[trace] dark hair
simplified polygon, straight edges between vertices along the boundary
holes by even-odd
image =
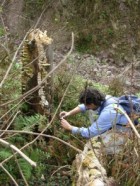
[[[98,89],[91,88],[87,88],[83,91],[82,91],[79,97],[79,101],[80,103],[89,104],[93,103],[93,104],[97,106],[101,106],[102,101],[106,100],[105,99],[105,95],[97,90]]]

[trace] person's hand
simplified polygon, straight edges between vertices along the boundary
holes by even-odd
[[[69,116],[69,112],[63,111],[59,114],[60,119],[67,118],[65,117]]]
[[[65,119],[61,119],[61,126],[65,129],[71,131],[73,126],[69,124],[70,123],[65,120]]]

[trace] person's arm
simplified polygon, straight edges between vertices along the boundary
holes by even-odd
[[[62,121],[61,119],[61,124],[64,129],[65,127],[65,129],[70,131],[74,134],[79,134],[84,137],[87,138],[89,138],[99,135],[108,130],[113,126],[114,122],[116,122],[116,111],[112,109],[111,110],[109,109],[104,109],[101,113],[99,117],[96,121],[97,122],[93,122],[91,126],[87,128],[83,127],[79,128],[75,126],[70,125],[70,123],[63,119]],[[117,115],[118,117],[118,114]]]
[[[65,118],[69,116],[71,116],[84,111],[85,110],[85,106],[82,104],[80,105],[79,105],[70,111],[66,112],[67,111],[62,111],[59,116],[61,117],[59,118]]]
[[[71,125],[67,120],[63,119],[61,119],[61,125],[65,130],[72,131],[72,128],[75,127]]]

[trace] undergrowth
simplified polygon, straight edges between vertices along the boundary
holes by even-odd
[[[35,142],[24,149],[23,152],[34,161],[38,164],[36,168],[31,167],[25,160],[18,155],[16,155],[10,158],[13,154],[13,151],[8,147],[0,146],[0,160],[2,162],[9,158],[5,163],[4,166],[18,183],[21,186],[25,184],[19,169],[19,167],[30,186],[58,186],[56,185],[67,186],[72,185],[71,174],[71,166],[77,152],[65,144],[50,137],[46,137],[40,136]],[[61,106],[52,123],[43,134],[46,135],[54,136],[82,150],[86,142],[82,137],[75,136],[65,131],[60,127],[59,112],[63,110],[70,110],[77,106],[79,93],[84,87],[89,86],[95,87],[105,93],[110,93],[116,97],[122,88],[122,84],[117,80],[112,82],[108,87],[91,81],[87,82],[83,77],[75,75],[72,82],[70,83],[73,73],[69,70],[67,66],[63,66],[55,73],[53,89],[53,106],[52,117],[55,112],[63,96],[68,85],[69,88],[65,95],[64,99]],[[13,102],[2,108],[1,112],[1,116],[9,110],[9,108],[14,108],[4,117],[1,129],[5,129],[14,116],[16,116],[9,128],[11,132],[2,134],[2,138],[19,148],[21,148],[34,140],[36,136],[35,134],[29,134],[28,132],[40,133],[48,125],[49,121],[45,115],[36,114],[28,116],[22,112],[24,105],[21,103],[17,106],[18,100],[17,103]],[[112,156],[110,157],[105,155],[104,161],[106,164],[108,175],[114,177],[120,185],[127,186],[138,186],[140,175],[140,167],[139,156],[140,148],[138,139],[132,135],[132,139],[127,142],[122,153],[118,156]],[[21,94],[20,72],[20,68],[15,61],[15,64],[12,69],[9,77],[5,83],[1,95],[1,103],[7,102],[20,96]],[[86,114],[86,117],[81,114],[69,118],[68,119],[72,125],[81,126],[89,126],[87,120],[88,116]],[[11,185],[13,184],[10,177],[0,168],[0,185],[3,186],[3,182],[6,185]],[[1,78],[4,73],[0,70]],[[18,79],[14,79],[16,73]],[[19,111],[18,115],[14,114]]]

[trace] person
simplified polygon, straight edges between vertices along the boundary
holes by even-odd
[[[117,104],[119,108],[121,108],[124,112],[124,110],[120,104],[119,106],[117,100],[113,97],[108,95],[106,96],[98,90],[94,88],[89,87],[84,90],[80,93],[79,100],[80,104],[78,106],[71,110],[67,112],[68,111],[63,111],[59,114],[61,121],[61,125],[64,129],[72,132],[72,134],[78,134],[86,138],[91,138],[97,136],[103,136],[104,141],[108,141],[109,139],[105,137],[107,133],[110,139],[110,132],[109,132],[113,127],[118,134],[118,132],[125,133],[131,129],[127,127],[128,121],[126,117],[120,112],[119,112],[114,108],[114,104]],[[98,117],[96,121],[94,120],[89,127],[79,127],[71,125],[66,119],[69,115],[70,116],[77,114],[81,112],[84,113],[90,110],[91,110],[97,113]],[[120,140],[119,145],[125,142],[124,141],[124,140]]]

